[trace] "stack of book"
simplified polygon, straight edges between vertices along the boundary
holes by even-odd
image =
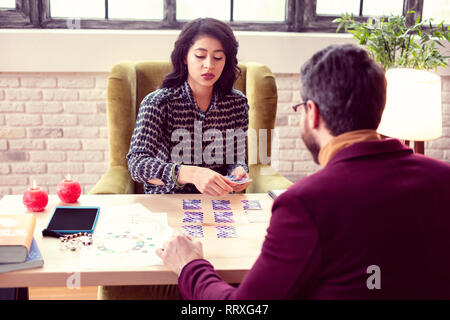
[[[18,270],[41,267],[43,265],[44,261],[40,251],[33,236],[36,223],[36,219],[34,215],[30,214],[22,214],[6,215],[2,214],[0,217],[0,273]]]
[[[271,190],[268,190],[268,194],[274,199],[278,197],[281,194],[287,190],[288,189],[275,189]]]

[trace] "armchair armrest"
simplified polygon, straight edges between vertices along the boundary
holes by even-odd
[[[272,189],[287,189],[294,183],[281,175],[268,165],[256,164],[258,165],[251,165],[249,168],[250,177],[253,181],[246,190],[246,193],[266,193]]]
[[[97,183],[90,191],[89,194],[130,194],[134,192],[134,183],[131,177],[127,168],[122,166],[111,166],[107,171]]]

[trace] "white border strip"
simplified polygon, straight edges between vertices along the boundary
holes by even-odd
[[[180,30],[111,30],[39,29],[0,29],[0,72],[108,72],[112,66],[119,61],[128,60],[168,60]],[[349,34],[317,33],[259,32],[236,31],[235,34],[239,42],[239,62],[255,61],[268,65],[274,73],[298,73],[302,64],[315,52],[330,44],[357,43]],[[438,75],[450,75],[450,69],[440,69]],[[450,51],[450,45],[447,45],[446,54]]]

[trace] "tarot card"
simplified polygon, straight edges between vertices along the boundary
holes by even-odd
[[[186,223],[203,223],[203,212],[198,212],[186,211],[185,213],[184,211],[183,222]]]
[[[185,199],[183,201],[183,209],[186,210],[201,210],[201,200]]]
[[[212,200],[213,211],[214,210],[231,210],[231,205],[230,200]]]
[[[216,226],[217,236],[219,238],[236,238],[237,236],[236,228],[233,226]]]
[[[244,213],[247,218],[249,223],[262,223],[269,222],[270,220],[270,215],[267,214],[262,212],[263,211],[245,211]]]
[[[261,210],[262,208],[260,202],[257,200],[241,200],[241,201],[243,205],[244,210]]]
[[[214,212],[214,216],[215,222],[220,223],[234,223],[233,214],[233,212],[223,211],[225,212]]]
[[[204,237],[202,225],[183,225],[182,227],[185,233],[193,237]]]

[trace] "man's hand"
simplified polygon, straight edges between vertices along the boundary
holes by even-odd
[[[154,252],[162,259],[164,264],[168,267],[174,272],[179,275],[183,267],[187,264],[193,260],[199,259],[203,259],[204,256],[203,251],[202,244],[199,240],[194,240],[189,236],[178,233],[170,237],[169,241],[163,243],[163,248],[158,249]]]

